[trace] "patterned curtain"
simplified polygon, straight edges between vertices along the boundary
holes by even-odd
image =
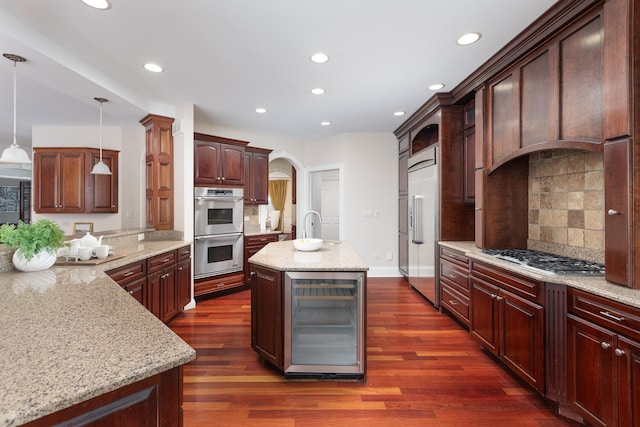
[[[286,198],[287,184],[287,180],[269,180],[269,193],[274,210],[280,211],[280,215],[278,227],[274,229],[282,230],[284,229],[282,227],[283,223],[284,215],[283,211],[285,203]],[[274,228],[272,224],[272,230]]]

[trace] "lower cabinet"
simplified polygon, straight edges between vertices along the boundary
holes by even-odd
[[[440,268],[439,272],[441,299],[440,300],[442,308],[448,311],[464,325],[468,327],[470,323],[470,302],[469,298],[470,294],[469,283],[469,259],[462,253],[446,247],[440,247]]]
[[[543,283],[536,281],[478,262],[472,262],[470,299],[471,309],[470,332],[486,349],[490,351],[515,373],[543,395],[545,391],[544,309],[543,304],[544,300]]]
[[[284,370],[283,349],[283,338],[284,332],[282,320],[283,316],[283,308],[282,303],[283,293],[282,272],[253,265],[251,269],[251,340],[252,348],[266,361],[280,370]]]
[[[171,251],[143,260],[138,261],[106,272],[109,276],[119,284],[158,318],[166,323],[183,311],[184,306],[190,302],[191,296],[191,250],[189,245],[177,250]]]
[[[125,386],[25,424],[24,427],[77,426],[83,425],[100,426],[119,426],[123,427],[134,426],[183,426],[182,403],[183,387],[181,366],[167,371]]]
[[[248,261],[248,259],[260,250],[269,243],[278,241],[278,234],[261,234],[259,235],[245,235],[244,242],[244,261],[245,283],[250,283],[250,267]]]
[[[574,289],[569,289],[568,314],[568,374],[568,406],[582,416],[589,425],[600,426],[640,426],[640,310]]]

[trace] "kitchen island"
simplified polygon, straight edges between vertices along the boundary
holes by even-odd
[[[325,242],[318,251],[304,252],[296,250],[292,241],[270,243],[250,258],[251,272],[251,321],[252,347],[260,357],[288,378],[305,377],[334,378],[364,378],[366,363],[366,275],[368,268],[348,242]]]
[[[77,424],[82,416],[84,420],[105,417],[115,425],[126,425],[125,419],[149,419],[175,426],[181,418],[182,384],[181,366],[195,358],[195,351],[103,272],[107,270],[189,244],[183,241],[150,241],[116,249],[116,253],[127,255],[116,260],[93,266],[56,266],[42,272],[24,273],[13,270],[0,273],[0,426],[15,426],[32,422],[36,425],[50,425],[71,419]]]

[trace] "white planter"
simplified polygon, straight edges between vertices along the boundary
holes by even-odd
[[[56,259],[55,253],[51,253],[46,251],[42,251],[35,255],[32,259],[28,261],[17,251],[16,251],[13,256],[12,260],[15,268],[21,271],[26,272],[40,271],[48,269],[55,263]]]

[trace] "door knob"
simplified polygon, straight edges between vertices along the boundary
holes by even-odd
[[[619,214],[619,212],[613,209],[609,209],[607,212],[608,215],[613,216]]]

